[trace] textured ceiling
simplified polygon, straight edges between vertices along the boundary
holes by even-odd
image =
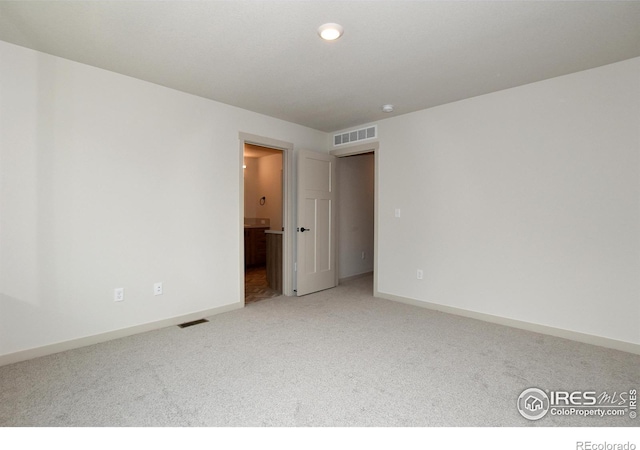
[[[152,1],[0,2],[0,39],[9,42],[318,129],[330,132],[388,117],[381,110],[381,104],[394,103],[396,115],[640,56],[640,1],[604,2],[482,1],[467,2],[399,1],[271,1]],[[344,37],[334,42],[322,42],[315,31],[324,22],[337,22],[345,27]]]

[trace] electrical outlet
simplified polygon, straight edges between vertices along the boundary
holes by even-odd
[[[124,301],[124,288],[116,288],[114,291],[114,301],[119,302]]]
[[[396,208],[395,211],[395,216],[396,218],[400,218],[401,216],[401,210],[400,208]]]
[[[154,294],[155,296],[164,294],[163,293],[163,287],[162,282],[156,282],[158,283],[154,283],[153,288]]]
[[[361,259],[364,260],[366,255],[365,251],[362,251],[361,255]]]
[[[422,280],[424,278],[424,274],[422,269],[417,269],[417,278],[418,280]]]

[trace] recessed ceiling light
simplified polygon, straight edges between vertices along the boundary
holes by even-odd
[[[382,106],[382,111],[386,113],[390,113],[393,112],[394,108],[394,106],[390,104],[387,104]]]
[[[335,40],[341,37],[344,31],[342,26],[338,24],[334,23],[326,23],[318,28],[318,33],[322,39],[330,41]]]

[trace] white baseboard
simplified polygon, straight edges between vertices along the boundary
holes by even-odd
[[[25,350],[3,355],[0,355],[0,366],[6,365],[35,358],[108,341],[141,333],[184,323],[242,308],[245,306],[239,302],[223,306],[176,317],[103,333]]]
[[[572,331],[538,324],[486,314],[448,306],[418,300],[377,291],[374,296],[385,299],[402,303],[483,321],[520,329],[562,338],[579,342],[603,347],[617,350],[640,355],[640,345],[628,342]]]
[[[373,274],[373,271],[370,271],[366,272],[350,276],[342,278],[339,279],[339,284],[350,281],[369,276]]]

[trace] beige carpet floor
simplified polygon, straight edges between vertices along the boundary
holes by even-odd
[[[626,417],[561,417],[548,415],[535,423],[522,418],[516,408],[517,398],[525,388],[624,391],[640,387],[640,356],[445,314],[371,297],[371,277],[354,280],[336,288],[300,298],[277,297],[250,304],[246,308],[208,318],[210,322],[183,329],[172,327],[6,366],[0,368],[0,425],[5,426],[386,426],[432,427],[437,426],[613,426],[638,427],[640,422]]]

